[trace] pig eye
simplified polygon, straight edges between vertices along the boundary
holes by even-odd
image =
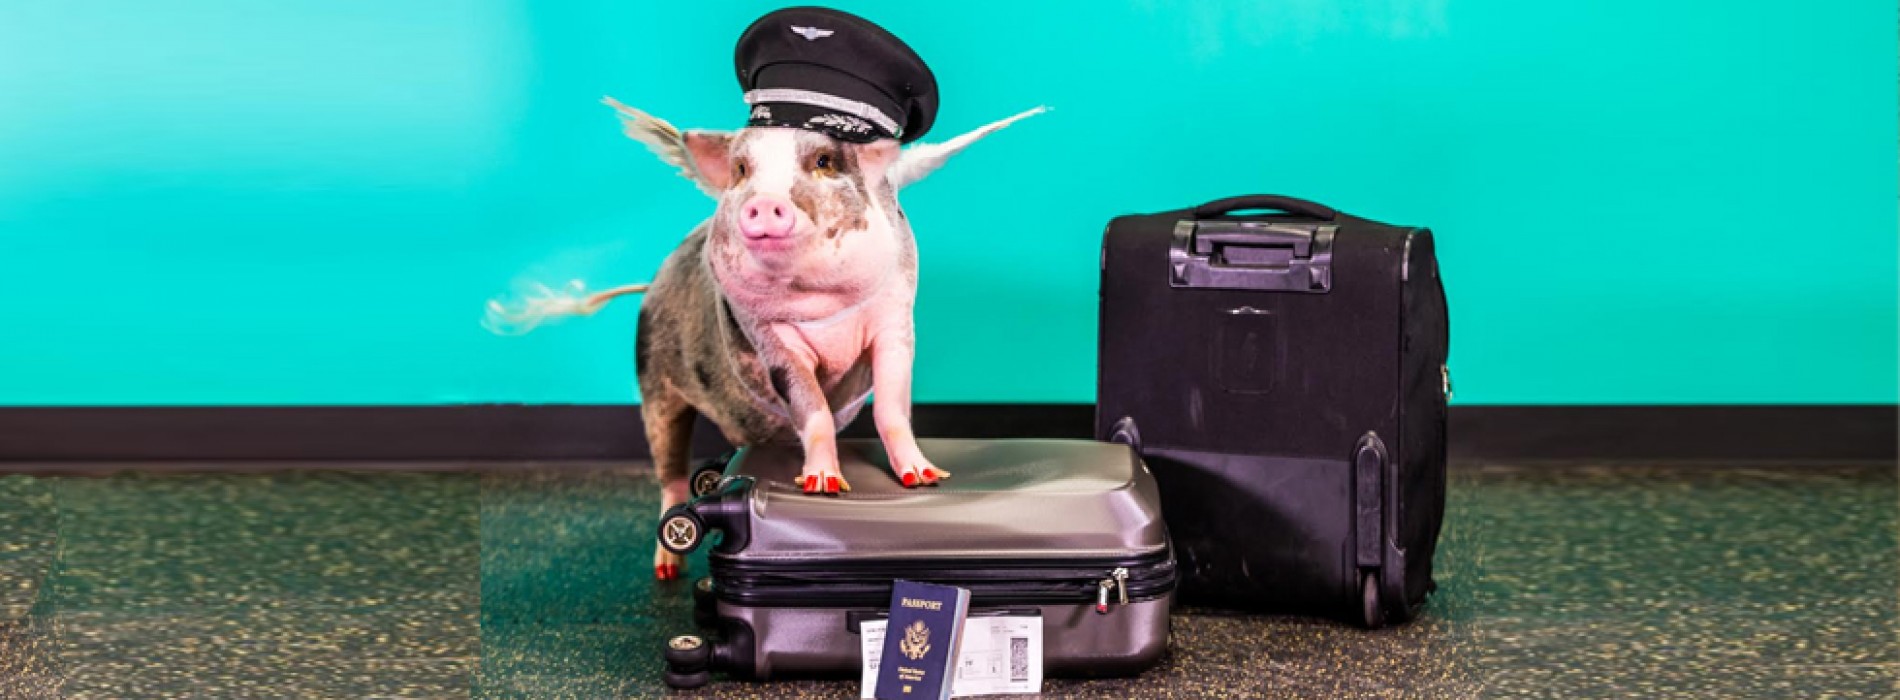
[[[735,174],[738,179],[744,179],[747,175],[748,170],[745,162],[741,161],[735,165]]]
[[[831,154],[819,154],[815,159],[813,165],[814,172],[823,175],[834,175],[837,173],[836,160]]]

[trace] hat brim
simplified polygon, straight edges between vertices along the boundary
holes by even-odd
[[[756,126],[786,126],[820,131],[843,140],[862,143],[884,138],[902,138],[905,118],[898,101],[862,79],[820,65],[788,62],[767,66],[759,71],[748,97],[753,106],[750,124]]]

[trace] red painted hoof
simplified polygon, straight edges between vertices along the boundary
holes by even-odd
[[[808,493],[816,492],[817,488],[818,482],[818,477],[814,475],[804,477],[803,490]]]
[[[826,484],[825,491],[828,493],[836,493],[840,492],[839,478],[835,476],[828,476],[826,479]]]
[[[914,487],[917,481],[916,473],[906,472],[901,479],[903,486],[907,488]]]

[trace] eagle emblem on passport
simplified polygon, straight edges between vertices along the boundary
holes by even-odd
[[[900,579],[893,582],[890,608],[881,641],[872,696],[881,700],[949,700],[956,671],[957,656],[964,622],[968,613],[969,591],[959,587]]]
[[[923,659],[930,649],[929,641],[930,631],[922,620],[918,620],[904,629],[904,637],[899,644],[900,651],[907,657],[913,661]]]

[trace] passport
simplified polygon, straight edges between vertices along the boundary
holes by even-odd
[[[969,592],[961,588],[899,579],[894,582],[874,696],[881,700],[945,700],[950,697],[955,661],[958,657],[963,624],[968,612]]]

